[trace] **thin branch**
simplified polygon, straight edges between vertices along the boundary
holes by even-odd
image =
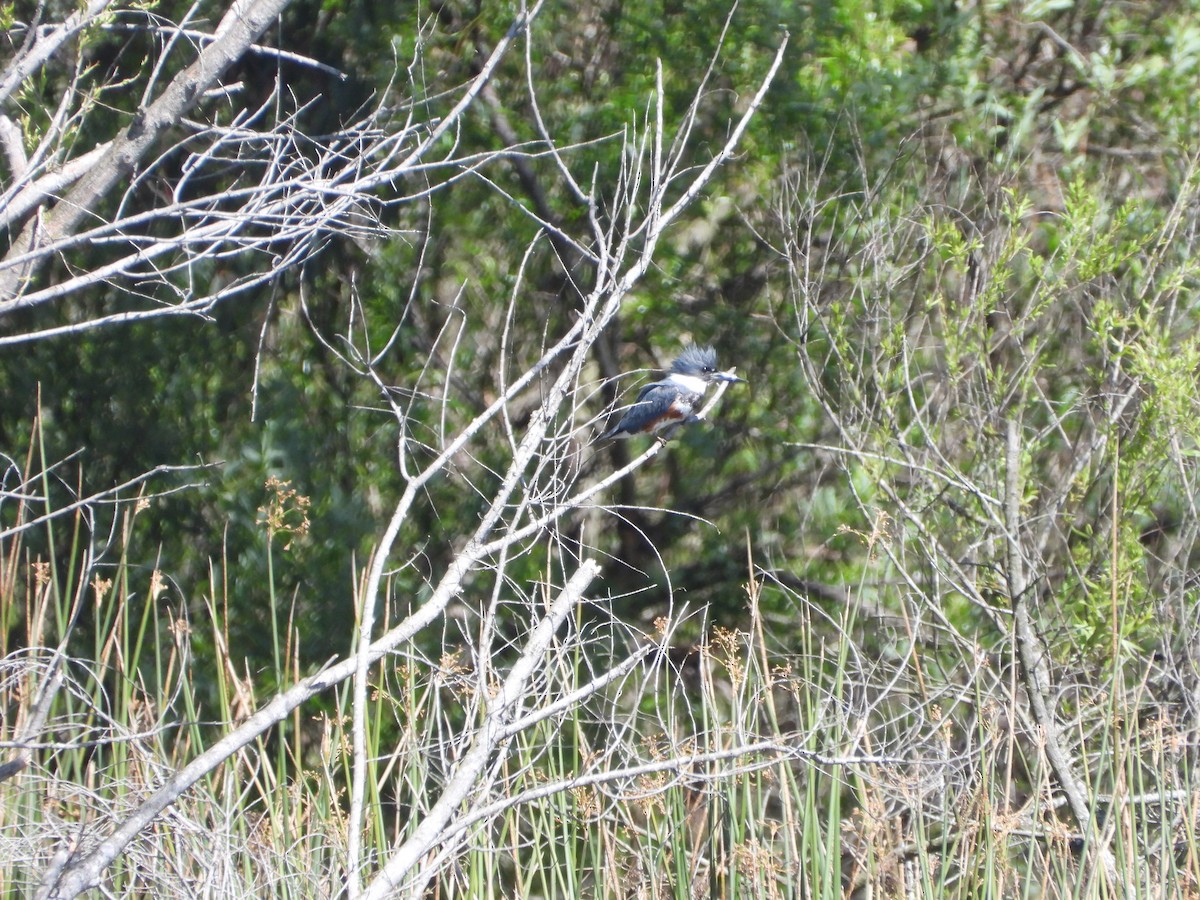
[[[556,632],[569,613],[577,606],[589,584],[600,572],[600,566],[593,560],[585,560],[552,604],[546,615],[538,622],[500,689],[491,700],[485,718],[472,735],[470,748],[462,758],[443,790],[442,795],[410,835],[391,856],[364,893],[365,900],[382,900],[401,884],[426,853],[446,837],[445,832],[461,802],[476,788],[476,779],[501,744],[507,740],[508,729],[517,706],[525,699],[525,685],[547,651]],[[425,885],[435,872],[427,865],[417,876],[410,890],[413,896],[421,896]]]
[[[1013,607],[1014,633],[1025,689],[1035,720],[1041,731],[1042,744],[1054,776],[1065,795],[1077,828],[1084,833],[1096,835],[1090,802],[1083,787],[1076,777],[1063,745],[1052,699],[1055,693],[1041,641],[1030,612],[1030,586],[1020,536],[1022,532],[1020,512],[1022,493],[1020,425],[1018,418],[1010,417],[1006,423],[1006,479],[1005,512],[1008,547],[1007,573],[1009,598]],[[1090,845],[1110,886],[1123,888],[1130,897],[1131,886],[1122,883],[1111,849],[1102,840],[1093,840]]]

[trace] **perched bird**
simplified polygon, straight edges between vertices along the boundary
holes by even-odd
[[[634,402],[615,425],[597,438],[597,442],[646,434],[660,435],[666,441],[679,426],[697,421],[695,412],[709,385],[714,382],[746,382],[741,378],[718,370],[716,354],[712,347],[698,347],[693,345],[687,347],[672,364],[667,377],[643,387]]]

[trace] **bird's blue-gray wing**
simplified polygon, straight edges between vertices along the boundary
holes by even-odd
[[[647,399],[651,394],[665,390],[674,391],[674,387],[671,382],[665,380],[649,383],[641,388],[634,402],[631,406],[635,407]]]

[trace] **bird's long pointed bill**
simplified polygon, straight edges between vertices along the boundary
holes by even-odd
[[[716,379],[722,381],[732,383],[748,383],[747,380],[727,372],[716,373]]]

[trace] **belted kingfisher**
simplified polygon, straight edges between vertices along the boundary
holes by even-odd
[[[716,381],[746,383],[744,379],[717,370],[717,358],[713,347],[687,346],[673,363],[666,378],[644,386],[617,424],[597,438],[596,442],[614,439],[624,439],[637,435],[666,433],[661,436],[665,440],[670,437],[679,426],[698,421],[694,411],[702,399],[709,384]]]

